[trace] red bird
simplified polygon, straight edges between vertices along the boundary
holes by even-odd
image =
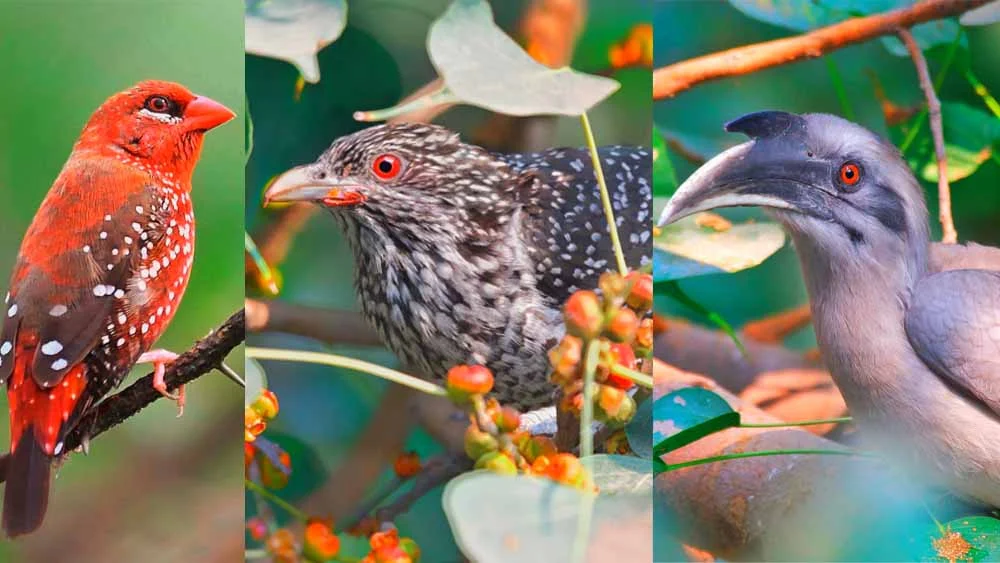
[[[177,356],[164,350],[148,351],[172,319],[189,279],[194,247],[194,218],[190,196],[192,173],[200,155],[204,132],[231,120],[235,114],[223,105],[170,82],[146,81],[110,97],[93,114],[26,232],[12,276],[0,341],[0,383],[8,383],[11,441],[2,518],[3,530],[11,537],[34,531],[41,525],[47,505],[51,463],[65,452],[63,440],[84,413],[121,382],[136,362],[154,363],[154,387],[183,406],[183,389],[170,395],[163,380],[166,365]]]

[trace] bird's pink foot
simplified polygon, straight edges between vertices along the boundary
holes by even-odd
[[[178,405],[178,417],[182,416],[185,403],[185,390],[183,385],[179,386],[175,394],[168,391],[164,377],[166,369],[166,365],[172,362],[178,358],[178,354],[162,349],[155,349],[147,352],[141,355],[136,363],[152,363],[154,367],[154,373],[153,388],[167,398],[176,401]]]

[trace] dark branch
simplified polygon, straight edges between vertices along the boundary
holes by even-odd
[[[176,390],[179,386],[190,382],[219,367],[229,353],[245,340],[245,312],[241,309],[230,316],[221,326],[199,341],[169,366],[165,374],[165,380],[169,390]],[[66,451],[72,451],[81,445],[85,437],[92,439],[134,415],[163,396],[152,387],[153,376],[151,372],[120,392],[105,399],[85,414],[65,439]],[[4,454],[0,459],[0,481],[5,480],[8,454]]]

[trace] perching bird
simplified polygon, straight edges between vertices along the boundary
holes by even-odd
[[[147,80],[106,100],[93,114],[25,234],[10,282],[0,343],[0,383],[7,383],[11,434],[11,452],[7,470],[2,522],[5,533],[11,537],[33,531],[41,525],[47,505],[51,465],[63,452],[63,441],[83,414],[122,381],[136,362],[152,362],[155,366],[155,388],[180,402],[182,390],[176,395],[169,394],[163,380],[165,365],[177,356],[164,350],[148,351],[169,324],[187,284],[193,259],[194,221],[190,196],[192,172],[199,158],[204,132],[234,118],[233,112],[209,98],[197,96],[178,84]]]
[[[344,231],[355,256],[355,282],[362,312],[400,360],[430,378],[441,379],[454,364],[483,364],[494,370],[498,399],[516,407],[533,408],[553,403],[546,351],[563,335],[561,305],[576,288],[595,288],[600,274],[616,266],[589,152],[583,149],[553,149],[533,154],[495,154],[460,141],[458,135],[437,125],[396,124],[377,126],[340,138],[315,163],[293,169],[278,177],[265,194],[265,201],[314,201],[329,209]],[[630,267],[638,267],[651,256],[652,191],[650,153],[647,149],[615,146],[599,150],[615,212],[617,227]]]
[[[681,186],[663,210],[661,225],[700,211],[730,206],[764,206],[789,230],[799,256],[811,304],[813,321],[820,350],[861,430],[883,452],[929,480],[985,504],[1000,507],[1000,249],[973,244],[949,245],[931,243],[923,191],[897,149],[862,127],[831,115],[760,112],[739,118],[725,126],[728,131],[745,133],[754,140],[726,150],[706,163]]]

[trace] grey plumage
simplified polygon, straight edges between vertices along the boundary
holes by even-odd
[[[496,154],[460,141],[457,134],[436,125],[399,124],[371,127],[337,140],[315,163],[289,171],[274,182],[266,195],[269,200],[323,200],[345,233],[355,258],[355,280],[361,309],[388,347],[406,364],[435,379],[443,378],[449,367],[463,363],[485,364],[495,372],[499,399],[524,409],[551,404],[553,386],[548,381],[548,350],[563,334],[560,305],[577,288],[594,288],[601,273],[616,267],[589,153],[582,149],[555,149],[529,154]],[[650,260],[652,198],[650,153],[644,148],[606,147],[599,150],[628,263],[634,268]]]
[[[759,112],[733,121],[726,129],[746,133],[754,139],[712,158],[681,186],[663,211],[662,224],[693,213],[720,207],[755,205],[766,207],[791,232],[809,293],[817,339],[823,356],[861,429],[886,455],[903,461],[909,470],[981,502],[1000,507],[1000,250],[978,245],[943,245],[930,243],[927,211],[922,190],[896,148],[858,125],[830,115]]]

